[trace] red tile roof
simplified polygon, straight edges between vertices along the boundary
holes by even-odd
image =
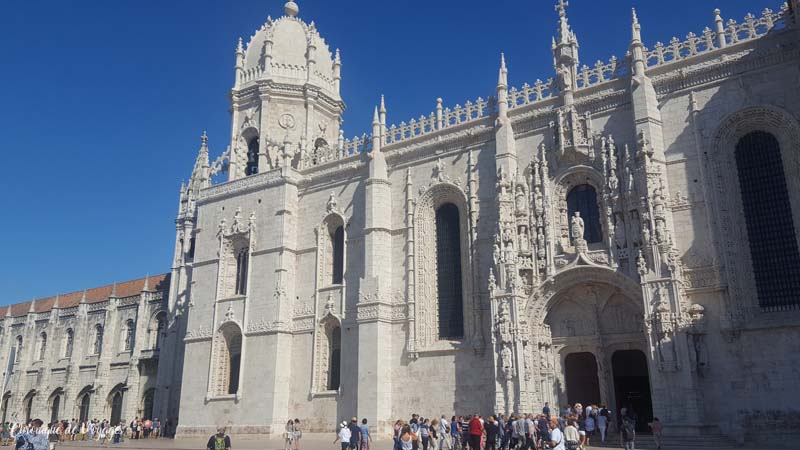
[[[59,308],[63,309],[79,305],[85,296],[86,303],[97,303],[105,301],[114,293],[119,298],[137,295],[147,286],[148,291],[167,291],[170,280],[170,274],[163,274],[145,278],[89,289],[35,300],[34,311],[38,313],[51,311],[57,299]],[[32,301],[0,307],[0,318],[5,317],[9,310],[12,318],[26,315],[30,310]]]

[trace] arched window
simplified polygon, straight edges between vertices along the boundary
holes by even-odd
[[[329,345],[329,351],[328,355],[329,361],[329,368],[327,384],[327,390],[338,390],[340,386],[341,358],[341,327],[337,326],[330,330]]]
[[[237,253],[236,260],[236,276],[235,295],[245,295],[247,290],[247,282],[248,260],[249,257],[247,248],[243,248]]]
[[[64,353],[65,358],[71,358],[73,350],[74,342],[74,331],[71,329],[67,329],[66,334],[65,352]]]
[[[128,320],[125,327],[124,344],[124,350],[129,351],[133,350],[134,345],[135,329],[135,324],[133,320]]]
[[[583,219],[585,228],[584,237],[588,244],[602,242],[602,229],[600,219],[600,214],[597,199],[597,194],[595,188],[588,184],[582,184],[575,187],[568,193],[567,198],[568,214],[569,220],[572,220],[576,212],[580,212],[580,217]],[[570,236],[574,239],[576,236]],[[571,226],[570,233],[572,233]]]
[[[331,237],[332,239],[333,248],[332,257],[333,257],[332,264],[332,284],[343,284],[344,258],[344,227],[339,225],[335,230]]]
[[[79,419],[81,422],[85,422],[89,420],[89,411],[90,407],[91,395],[88,391],[81,397],[80,402]]]
[[[245,175],[249,176],[259,173],[258,161],[258,157],[260,142],[259,137],[255,136],[248,142],[247,163],[245,169]]]
[[[10,392],[6,393],[3,397],[2,404],[2,420],[0,420],[0,424],[1,423],[5,424],[7,422],[7,418],[10,400],[11,396]]]
[[[436,210],[436,250],[438,305],[439,338],[462,338],[464,333],[461,257],[461,236],[459,212],[458,207],[451,203],[445,203]]]
[[[763,309],[774,311],[790,309],[800,304],[797,294],[800,290],[800,256],[795,228],[779,143],[773,135],[762,131],[756,131],[743,136],[736,145],[735,154],[742,200],[759,303]]]
[[[15,362],[20,363],[22,358],[23,342],[23,338],[21,335],[16,337],[16,351]]]
[[[40,337],[39,360],[42,361],[44,360],[46,355],[47,341],[47,335],[45,332],[41,332],[43,333],[40,333]]]
[[[239,384],[241,364],[242,334],[240,328],[234,323],[230,322],[223,325],[216,334],[214,342],[214,356],[212,359],[212,378],[211,391],[213,395],[230,395],[237,394],[239,390]]]
[[[103,327],[98,324],[95,328],[95,339],[94,343],[93,352],[96,355],[100,355],[102,351],[103,343]]]
[[[162,312],[156,316],[157,325],[156,326],[156,332],[154,344],[154,349],[160,349],[166,334],[166,313]]]

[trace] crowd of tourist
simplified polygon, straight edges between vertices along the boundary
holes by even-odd
[[[24,423],[5,422],[0,424],[0,440],[3,446],[12,446],[16,449],[39,450],[54,449],[57,444],[66,441],[85,441],[96,442],[102,445],[109,444],[118,444],[125,439],[150,439],[159,438],[161,434],[161,422],[157,419],[149,420],[141,419],[137,417],[127,425],[123,422],[114,425],[108,420],[101,421],[96,419],[88,421],[68,420],[63,420],[45,425],[41,419],[34,419]]]
[[[581,450],[589,447],[591,442],[596,439],[605,442],[612,422],[612,412],[604,405],[584,405],[577,403],[554,414],[547,403],[539,414],[497,414],[486,417],[475,415],[427,418],[414,414],[408,421],[398,420],[394,426],[394,450]],[[343,422],[339,427],[337,441],[342,441],[342,450],[369,448],[369,434],[361,430],[354,417],[350,424]],[[623,408],[620,415],[620,422],[615,428],[619,433],[619,445],[627,450],[635,450],[636,423],[638,418],[633,408]],[[658,449],[661,444],[661,423],[656,419],[650,424]]]

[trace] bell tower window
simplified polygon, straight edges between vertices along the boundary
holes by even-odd
[[[247,159],[247,163],[245,167],[245,175],[249,176],[254,175],[259,173],[258,161],[258,157],[260,142],[259,136],[255,136],[249,140],[248,144]]]

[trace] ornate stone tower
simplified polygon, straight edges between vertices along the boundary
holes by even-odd
[[[340,98],[341,62],[338,50],[332,53],[312,22],[307,23],[298,18],[299,7],[293,0],[284,5],[285,16],[275,19],[268,17],[266,23],[252,35],[246,47],[239,41],[236,51],[236,72],[235,83],[230,95],[232,104],[232,123],[231,142],[228,151],[230,164],[229,181],[278,167],[288,162],[294,162],[295,167],[300,168],[332,157],[334,153],[343,151],[339,130],[345,105]],[[280,153],[284,142],[299,143],[294,153],[289,155]]]

